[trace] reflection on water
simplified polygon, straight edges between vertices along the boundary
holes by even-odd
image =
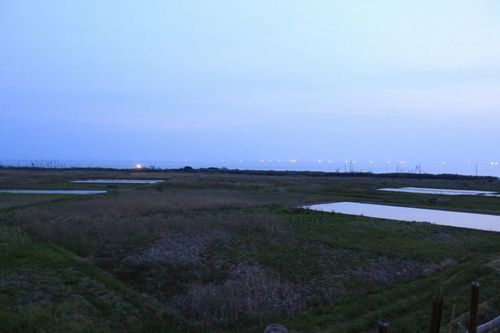
[[[89,180],[76,180],[71,182],[76,183],[84,183],[103,184],[155,184],[163,182],[163,180],[141,180],[119,179],[91,179]]]
[[[361,203],[351,202],[337,202],[337,203],[315,204],[317,205],[304,206],[304,208],[318,211],[339,213],[351,215],[360,215],[369,217],[395,220],[413,222],[428,222],[441,225],[467,228],[500,232],[500,216],[492,215],[457,212],[416,208]]]
[[[47,190],[25,189],[0,189],[0,193],[24,194],[58,194],[81,195],[86,195],[103,194],[108,192],[104,190]]]
[[[497,192],[487,191],[465,190],[440,189],[432,188],[407,187],[406,187],[401,188],[383,188],[378,190],[383,191],[400,192],[409,193],[426,194],[449,195],[475,195],[494,196],[498,196]]]

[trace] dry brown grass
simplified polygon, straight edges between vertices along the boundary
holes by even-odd
[[[215,263],[206,257],[207,250],[217,242],[227,243],[241,230],[260,228],[265,233],[278,233],[284,235],[290,232],[277,217],[253,210],[230,209],[202,210],[207,207],[232,208],[241,198],[230,196],[207,197],[187,206],[202,209],[186,211],[184,203],[181,210],[177,204],[183,202],[186,193],[177,196],[167,205],[161,205],[167,192],[145,191],[131,191],[124,195],[98,200],[92,199],[38,208],[34,207],[15,212],[10,221],[23,226],[33,237],[61,245],[91,260],[108,271],[161,300],[175,306],[180,313],[201,324],[216,324],[226,325],[237,320],[242,316],[288,315],[302,311],[306,306],[305,291],[301,287],[287,282],[260,267],[239,263]],[[131,193],[154,193],[153,199],[135,201],[135,205],[131,205]],[[168,275],[181,274],[172,288],[171,282],[164,284],[160,282]],[[222,265],[228,273],[215,273]],[[182,275],[187,268],[190,272],[187,277]],[[150,202],[148,207],[141,207],[143,202]],[[214,274],[221,280],[212,280]],[[178,290],[173,295],[171,289]]]
[[[226,189],[180,189],[170,188],[160,191],[154,188],[126,189],[105,197],[96,197],[79,200],[72,200],[42,207],[32,207],[12,212],[9,221],[22,225],[33,237],[62,245],[83,256],[99,256],[103,250],[109,256],[109,248],[117,247],[132,248],[140,247],[144,243],[167,237],[167,234],[203,235],[203,237],[211,239],[213,235],[221,230],[241,225],[262,225],[266,227],[280,226],[280,223],[263,214],[231,212],[230,216],[215,216],[205,213],[209,210],[213,212],[264,205],[271,201],[266,196]]]
[[[58,196],[50,195],[4,195],[0,194],[0,209],[15,207],[25,206],[47,202],[57,199]]]
[[[172,251],[164,248],[165,244],[174,246],[186,237],[184,245],[177,244],[179,248],[189,246],[188,244],[209,243],[215,239],[227,238],[230,233],[241,227],[258,226],[274,232],[284,228],[281,222],[276,218],[263,213],[235,210],[231,208],[244,207],[262,203],[257,198],[253,203],[247,196],[223,190],[213,196],[213,191],[209,194],[204,190],[190,190],[178,192],[147,190],[122,192],[118,195],[107,198],[72,201],[44,207],[33,207],[13,212],[9,219],[10,222],[22,225],[33,237],[62,245],[83,256],[98,256],[104,251],[108,257],[113,247],[121,248],[122,256],[129,254],[129,250],[147,246],[148,251]],[[173,252],[181,256],[180,250]],[[208,212],[210,208],[216,210]]]
[[[188,319],[201,325],[227,325],[234,322],[243,317],[254,316],[288,316],[305,311],[307,304],[307,292],[301,286],[282,281],[278,277],[271,274],[261,267],[240,263],[231,271],[228,279],[223,284],[193,284],[186,293],[174,298],[173,305]]]
[[[53,215],[60,217],[109,218],[114,218],[128,216],[142,216],[165,212],[216,209],[241,208],[277,203],[281,198],[275,196],[258,194],[226,189],[182,189],[170,188],[160,191],[153,188],[145,189],[121,190],[117,193],[104,197],[96,197],[75,201],[70,201],[47,207]]]

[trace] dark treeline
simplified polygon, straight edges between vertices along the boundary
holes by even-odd
[[[334,172],[320,171],[287,171],[265,170],[246,170],[211,167],[198,169],[187,166],[180,168],[168,168],[146,167],[140,169],[132,168],[128,169],[97,167],[50,167],[28,166],[4,166],[0,165],[0,169],[33,170],[56,170],[63,171],[67,170],[104,171],[125,171],[141,173],[174,172],[203,173],[216,173],[246,175],[275,176],[298,176],[296,175],[315,177],[361,177],[384,178],[400,179],[404,178],[417,179],[435,179],[458,180],[474,180],[494,181],[499,178],[492,176],[478,176],[454,174],[439,174],[417,173],[383,173],[361,172],[342,172],[338,171]]]

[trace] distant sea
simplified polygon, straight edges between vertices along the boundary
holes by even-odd
[[[175,160],[133,160],[111,161],[73,160],[26,160],[0,159],[0,166],[60,168],[82,167],[128,169],[135,168],[139,166],[149,168],[181,168],[187,166],[195,168],[206,168],[210,167],[247,170],[305,171],[346,172],[399,173],[459,174],[466,175],[495,176],[500,178],[500,165],[497,161],[469,162],[429,162],[425,163],[405,161],[386,161],[328,160],[305,161],[297,160],[229,160],[207,161]]]

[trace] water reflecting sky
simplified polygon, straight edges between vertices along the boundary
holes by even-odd
[[[441,225],[475,229],[500,232],[500,216],[448,211],[429,209],[414,208],[351,202],[338,202],[336,203],[331,203],[306,206],[308,209],[327,212],[332,212],[353,215],[360,215],[370,217],[411,222],[427,222]]]

